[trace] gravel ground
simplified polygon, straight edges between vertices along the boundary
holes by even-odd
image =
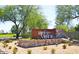
[[[74,46],[69,46],[66,44],[64,44],[68,47],[65,49],[62,48],[63,44],[60,44],[56,46],[57,45],[52,45],[46,46],[47,48],[47,50],[43,50],[43,48],[44,46],[35,47],[29,48],[22,48],[15,45],[15,42],[17,41],[12,42],[14,43],[9,43],[8,45],[13,47],[17,47],[18,49],[17,55],[18,54],[27,54],[27,50],[32,50],[32,54],[51,54],[51,50],[54,49],[55,49],[55,54],[79,54],[79,46],[73,45]],[[12,53],[12,49],[8,49],[8,48],[7,46],[6,51],[8,51],[9,55],[10,54]],[[4,49],[0,47],[1,50],[5,50]]]

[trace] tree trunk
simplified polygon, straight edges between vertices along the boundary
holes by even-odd
[[[18,26],[15,22],[16,28],[16,39],[19,39],[19,31]]]
[[[19,39],[19,33],[16,33],[16,39]]]

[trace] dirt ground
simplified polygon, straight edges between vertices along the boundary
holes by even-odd
[[[29,48],[22,48],[15,45],[15,42],[17,41],[12,42],[14,43],[8,43],[8,46],[11,46],[13,47],[11,48],[16,47],[18,48],[18,50],[17,54],[27,54],[27,51],[30,50],[32,51],[32,54],[51,54],[51,50],[54,49],[55,50],[55,54],[79,54],[79,46],[74,45],[72,46],[68,46],[68,44],[64,44],[67,46],[66,49],[64,49],[62,48],[63,44],[58,44],[57,46],[55,45],[50,45],[46,46],[47,48],[47,50],[43,50],[44,46],[35,47]],[[2,45],[2,43],[0,43],[0,49],[6,51],[10,54],[12,54],[12,49],[8,49],[8,47],[7,48],[3,48]]]

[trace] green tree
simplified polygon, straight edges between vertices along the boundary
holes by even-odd
[[[37,10],[35,6],[32,11],[29,13],[28,18],[27,16],[28,21],[26,21],[27,26],[24,28],[23,33],[23,34],[27,32],[28,29],[31,33],[32,28],[33,29],[43,29],[48,28],[48,22],[47,21],[40,11],[38,7]]]
[[[67,25],[63,24],[64,25],[58,25],[55,27],[59,30],[64,30],[66,33],[68,30],[68,29]]]
[[[11,29],[11,31],[14,35],[16,32],[16,26],[14,24]]]
[[[21,5],[14,6],[10,5],[12,6],[6,6],[2,8],[0,8],[0,12],[1,12],[0,16],[0,20],[3,21],[12,21],[16,27],[16,39],[18,39],[19,35],[24,27],[26,26],[26,23],[24,23],[28,20],[26,19],[33,8],[33,6],[28,6],[30,5],[26,6],[19,6]],[[19,29],[20,27],[20,31]]]
[[[67,24],[69,31],[71,28],[69,26],[71,21],[74,19],[75,19],[75,20],[79,18],[79,5],[72,5],[74,6],[70,5],[58,5],[57,7],[56,5],[56,10],[57,14],[56,19],[56,25],[62,25],[60,24],[64,25],[62,24]]]
[[[70,20],[72,20],[72,16],[73,8],[71,5],[59,5],[55,8],[57,9],[56,13],[57,11],[56,23],[57,24],[64,24],[62,23],[66,22],[68,27],[68,24],[69,26]]]
[[[40,11],[39,7],[38,9],[34,8],[30,13],[27,18],[28,20],[27,22],[26,20],[27,27],[26,25],[24,29],[23,27],[22,34],[21,32],[22,37],[31,37],[31,33],[32,29],[44,29],[48,28],[48,22],[47,21]],[[28,32],[28,30],[29,30],[29,31]]]
[[[16,37],[17,40],[19,36],[19,35],[21,32],[25,33],[25,30],[30,28],[30,29],[38,27],[41,28],[47,28],[47,23],[46,22],[38,10],[39,9],[38,6],[26,5],[28,6],[22,5],[14,5],[16,6],[10,5],[12,6],[6,6],[2,8],[0,8],[0,21],[4,21],[2,22],[7,21],[12,21],[13,22],[15,26],[12,27],[17,31],[15,31]],[[33,22],[33,23],[32,24],[32,22]],[[32,25],[32,26],[31,27],[31,25]],[[37,25],[38,25],[38,26],[37,27]]]
[[[77,26],[76,24],[75,30],[78,31],[79,31],[79,23]]]
[[[11,32],[14,34],[16,34],[17,30],[15,25],[13,25],[11,29]],[[22,29],[19,27],[18,30],[19,31]]]
[[[69,29],[69,32],[75,32],[76,31],[74,27],[73,27]]]

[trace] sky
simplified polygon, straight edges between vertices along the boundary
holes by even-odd
[[[55,5],[44,5],[42,6],[41,4],[40,8],[41,6],[41,11],[43,15],[44,15],[48,22],[49,23],[48,28],[49,29],[51,29],[55,27],[55,22],[56,14],[56,10]],[[0,24],[0,30],[4,30],[4,32],[10,32],[12,25],[15,25],[10,21],[9,21],[2,23],[1,21]],[[78,22],[74,20],[72,20],[74,21],[70,23],[73,24],[75,26]]]
[[[55,27],[55,20],[56,14],[56,10],[54,5],[49,5],[45,6],[41,6],[42,12],[45,16],[49,24],[48,28],[51,29]]]

